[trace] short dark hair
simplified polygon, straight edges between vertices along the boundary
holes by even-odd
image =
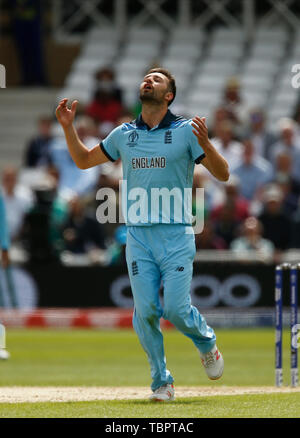
[[[160,73],[167,77],[169,81],[169,88],[170,90],[173,94],[173,99],[168,102],[168,107],[173,102],[176,96],[176,85],[174,76],[166,69],[164,68],[152,68],[154,69],[150,69],[147,73],[147,75],[149,74],[156,73]]]

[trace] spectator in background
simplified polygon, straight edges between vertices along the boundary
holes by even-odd
[[[296,209],[295,213],[292,216],[292,223],[291,238],[291,242],[290,247],[293,248],[299,248],[300,250],[300,203],[298,199],[297,211]]]
[[[272,147],[271,156],[273,163],[275,163],[277,158],[278,154],[283,152],[289,155],[291,159],[292,163],[292,171],[291,175],[296,181],[300,183],[300,144],[299,139],[296,134],[296,126],[295,122],[291,119],[285,118],[281,118],[278,123],[279,127],[280,138],[278,142],[274,143]]]
[[[234,251],[242,255],[241,253],[249,251],[257,251],[262,258],[267,258],[268,259],[272,258],[274,254],[275,248],[272,242],[262,237],[262,233],[263,229],[262,224],[254,217],[249,217],[243,222],[242,227],[242,236],[233,240],[230,247]]]
[[[229,247],[232,241],[237,235],[237,231],[240,223],[237,221],[235,213],[235,207],[230,201],[225,203],[223,207],[220,211],[217,219],[214,223],[214,228],[217,236],[224,240],[226,244],[226,248],[230,248]]]
[[[117,119],[122,115],[123,107],[121,101],[121,90],[117,88],[114,78],[114,72],[107,68],[103,70],[98,72],[98,77],[97,88],[93,99],[91,103],[87,106],[86,110],[86,114],[95,120],[99,124],[105,122],[110,122],[116,125]]]
[[[119,190],[119,184],[123,177],[122,163],[120,159],[116,160],[117,161],[103,163],[101,167],[102,171],[99,180],[99,186],[102,187],[108,187],[112,188],[116,191],[118,192]]]
[[[214,113],[212,125],[210,127],[210,133],[212,138],[217,136],[218,134],[218,129],[221,123],[225,121],[230,121],[231,115],[230,117],[230,113],[225,107],[221,106],[216,109]]]
[[[53,195],[51,208],[49,212],[49,230],[48,234],[50,243],[55,257],[59,256],[65,248],[64,249],[63,227],[65,223],[68,218],[69,211],[69,207],[68,203],[64,198],[59,195],[59,181],[60,177],[58,169],[55,166],[51,165],[47,168],[47,177],[52,181],[53,187]]]
[[[25,158],[24,163],[25,167],[35,167],[46,166],[50,163],[49,150],[50,146],[53,139],[51,132],[52,126],[52,119],[49,117],[43,117],[45,116],[39,118],[38,123],[38,132],[37,136],[30,140],[26,147],[25,154]]]
[[[106,138],[115,127],[116,126],[118,126],[123,123],[130,123],[133,119],[134,121],[134,117],[133,113],[125,109],[126,110],[122,110],[121,116],[117,119],[116,123],[110,122],[104,122],[99,125],[98,126],[98,134],[99,134],[101,139],[102,139]]]
[[[241,157],[242,149],[241,143],[234,140],[234,136],[233,127],[232,123],[228,121],[223,121],[217,126],[215,130],[216,136],[211,141],[213,145],[217,150],[225,159],[228,162],[230,170],[234,165],[236,165]]]
[[[220,204],[224,199],[224,189],[223,185],[218,184],[213,178],[209,177],[208,172],[201,166],[196,166],[195,168],[193,182],[193,213],[195,216],[197,207],[196,203],[197,199],[196,194],[197,194],[196,189],[199,188],[204,188],[204,206],[200,205],[202,211],[204,207],[205,214],[211,212],[213,208]],[[199,213],[202,214],[202,212]]]
[[[286,214],[290,214],[296,211],[300,194],[300,184],[292,176],[292,160],[290,155],[285,152],[279,152],[276,158],[275,168],[274,170],[273,181],[278,184],[283,192],[283,208]]]
[[[134,119],[134,115],[130,110],[126,110],[125,108],[120,116],[117,121],[116,124],[118,127],[120,124],[127,123],[131,123]]]
[[[292,172],[292,160],[291,156],[288,152],[282,151],[280,153],[279,151],[275,158],[275,162],[273,178],[275,180],[280,177],[283,176],[290,176]]]
[[[115,230],[113,243],[109,247],[107,253],[107,257],[109,265],[121,265],[126,266],[126,257],[125,253],[126,249],[127,233],[127,227],[124,225],[119,225]]]
[[[240,181],[238,177],[234,175],[231,175],[228,181],[224,185],[224,197],[223,201],[212,210],[211,214],[211,218],[213,221],[217,221],[222,210],[226,204],[233,205],[234,209],[234,214],[238,223],[246,219],[249,215],[249,204],[247,200],[241,195],[240,190]]]
[[[54,260],[58,260],[61,253],[64,249],[63,226],[68,217],[68,203],[58,194],[59,178],[59,172],[54,166],[50,165],[47,169],[43,179],[36,183],[33,188],[35,193],[35,201],[31,208],[25,216],[22,236],[25,247],[28,251],[32,260],[39,262],[46,262]]]
[[[121,160],[120,159],[113,162],[109,161],[101,165],[101,175],[99,179],[99,187],[108,187],[112,188],[117,191],[119,191],[119,183],[123,177],[123,173]],[[133,119],[133,114],[129,112],[124,112],[118,119],[116,124],[118,126],[124,123],[130,123]]]
[[[290,218],[292,214],[296,212],[298,206],[299,198],[299,193],[295,192],[294,189],[293,183],[293,179],[287,175],[279,175],[275,181],[275,182],[281,190],[283,194],[283,198],[282,209],[283,213]]]
[[[101,140],[107,137],[110,133],[115,127],[115,123],[111,122],[104,122],[97,125],[97,134],[100,139]]]
[[[121,201],[119,191],[120,184],[123,178],[123,172],[122,163],[120,159],[119,159],[114,162],[109,161],[101,165],[101,174],[98,183],[98,188],[104,187],[108,187],[114,190],[116,195],[115,199],[108,199],[107,202],[114,202],[113,208],[117,211],[117,217],[123,218],[121,210]],[[133,114],[125,111],[117,120],[117,126],[118,126],[124,123],[130,123],[133,119]],[[119,224],[111,224],[107,223],[105,226],[106,234],[111,237],[113,237]]]
[[[279,186],[275,184],[271,184],[265,187],[263,198],[263,211],[258,218],[264,227],[263,237],[271,241],[277,250],[285,250],[290,247],[291,235],[291,220],[283,211],[283,194]]]
[[[263,111],[264,110],[256,109],[250,112],[249,117],[249,129],[248,127],[247,137],[251,138],[252,142],[254,145],[256,154],[270,161],[270,152],[271,146],[276,142],[276,136],[270,132],[266,130],[265,123],[265,115]]]
[[[85,170],[79,169],[71,158],[64,138],[55,138],[51,144],[50,153],[51,162],[58,170],[60,176],[59,183],[59,194],[65,198],[70,199],[76,195],[84,195],[88,194],[95,189],[100,173],[100,167],[98,166]],[[92,119],[86,116],[82,116],[76,119],[77,132],[80,139],[89,149],[99,144],[99,138],[92,135],[95,133],[95,125]]]
[[[224,94],[223,98],[222,105],[227,111],[230,119],[234,126],[239,130],[245,122],[246,119],[247,109],[243,102],[241,95],[241,88],[239,80],[235,77],[231,77],[227,82],[224,90]]]
[[[296,123],[296,134],[299,139],[300,139],[300,104],[298,104],[296,109],[294,119]]]
[[[122,217],[121,204],[121,197],[119,191],[121,180],[122,182],[123,174],[122,163],[120,159],[119,159],[114,162],[107,162],[101,165],[101,174],[98,183],[99,183],[98,188],[105,187],[110,188],[114,190],[115,196],[109,198],[105,201],[109,209],[113,209],[116,213],[116,218]],[[113,238],[114,235],[119,225],[118,223],[105,223],[104,225],[105,233],[109,238]]]
[[[94,250],[95,249],[105,249],[106,247],[104,234],[102,225],[97,222],[94,212],[90,215],[85,209],[84,201],[78,197],[74,197],[69,203],[69,216],[64,225],[63,233],[65,244],[65,249],[75,254],[84,254]]]
[[[195,235],[195,241],[196,249],[199,250],[221,250],[226,249],[227,246],[225,240],[221,237],[216,234],[213,226],[211,222],[209,221],[205,221],[205,224],[202,233],[199,233]]]
[[[3,170],[2,177],[3,195],[6,207],[6,212],[10,237],[12,241],[18,240],[20,233],[21,233],[25,216],[33,204],[33,195],[30,189],[18,183],[18,173],[16,169],[12,167],[7,167]]]
[[[111,96],[121,103],[122,103],[122,94],[123,94],[122,90],[118,85],[116,82],[115,76],[115,72],[109,67],[104,67],[97,71],[95,75],[96,84],[96,88],[95,93],[103,91],[111,93]]]
[[[243,142],[243,153],[241,161],[238,165],[232,168],[232,174],[237,175],[240,182],[240,194],[249,201],[253,200],[259,189],[265,184],[272,181],[273,173],[273,167],[267,160],[255,154],[255,148],[253,142],[249,139],[245,139]]]
[[[45,3],[38,0],[11,0],[9,3],[12,11],[14,35],[15,41],[19,56],[21,66],[22,78],[22,85],[46,85],[46,82],[43,54],[42,33],[42,3]]]
[[[51,213],[53,204],[53,200],[55,196],[55,183],[50,176],[45,175],[42,181],[38,182],[34,187],[35,201],[31,208],[26,215],[24,219],[24,224],[22,236],[25,249],[29,252],[31,262],[43,263],[47,263],[57,259],[57,255],[52,244],[50,237],[50,231]]]
[[[213,209],[210,216],[215,228],[216,234],[226,242],[227,247],[229,247],[232,241],[236,236],[239,225],[249,216],[249,203],[239,194],[239,179],[235,176],[231,175],[229,181],[224,185],[225,189],[225,197],[224,201]]]
[[[6,268],[9,264],[10,263],[9,258],[9,252],[10,242],[8,226],[5,203],[3,194],[1,188],[0,189],[0,238],[1,260],[1,264],[3,268]]]

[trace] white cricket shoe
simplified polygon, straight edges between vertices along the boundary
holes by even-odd
[[[175,392],[173,384],[165,384],[154,391],[152,395],[149,398],[150,400],[155,401],[164,402],[173,401],[175,398]]]
[[[10,355],[10,354],[7,350],[3,349],[0,349],[0,360],[5,360],[9,359]]]
[[[205,354],[201,353],[200,354],[201,360],[209,379],[213,380],[217,380],[218,379],[222,376],[224,368],[224,360],[222,355],[219,351],[216,345],[215,345],[212,350]]]

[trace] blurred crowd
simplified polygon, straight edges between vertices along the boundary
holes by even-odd
[[[291,248],[300,248],[300,104],[293,118],[279,119],[276,133],[267,130],[267,114],[260,108],[249,109],[241,97],[241,88],[237,78],[231,78],[224,89],[223,100],[215,111],[213,119],[207,121],[210,138],[213,144],[229,163],[231,176],[227,183],[220,183],[202,166],[195,166],[194,188],[204,188],[205,198],[205,224],[203,233],[196,235],[196,249],[229,249],[239,252],[256,250],[266,257],[275,258],[281,252]],[[96,211],[102,201],[95,199],[99,188],[110,187],[118,194],[120,181],[122,177],[122,166],[120,161],[107,163],[88,170],[79,170],[70,157],[61,128],[52,115],[38,119],[37,134],[24,145],[24,157],[22,169],[7,167],[2,171],[1,182],[7,214],[10,236],[12,243],[23,248],[34,261],[50,261],[68,257],[85,255],[92,262],[110,265],[124,262],[124,247],[126,240],[126,230],[123,224],[100,224],[96,217]],[[135,119],[140,109],[139,103],[133,108],[126,108],[123,101],[122,90],[116,82],[114,73],[109,67],[96,72],[96,86],[90,103],[85,107],[79,107],[76,126],[80,138],[88,148],[95,147],[116,126]],[[194,215],[197,208],[197,191],[194,190]],[[115,200],[117,208],[119,203],[117,195]],[[176,112],[175,104],[171,111]]]
[[[246,102],[242,102],[240,85],[237,78],[231,78],[225,88],[223,101],[215,112],[210,129],[210,136],[213,144],[229,163],[231,176],[227,183],[220,185],[200,166],[196,167],[195,187],[205,187],[205,214],[206,218],[204,232],[196,237],[197,249],[231,249],[238,252],[253,250],[259,251],[262,255],[276,259],[280,252],[293,248],[300,248],[300,131],[300,105],[296,110],[294,118],[283,118],[278,120],[276,132],[269,132],[267,128],[267,115],[259,107],[248,111]]]

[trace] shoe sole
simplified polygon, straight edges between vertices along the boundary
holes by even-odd
[[[219,376],[217,377],[209,377],[210,380],[218,380],[222,377],[223,373]]]
[[[10,356],[9,353],[7,356],[0,356],[0,360],[4,360],[2,361],[7,360],[11,357]]]
[[[150,401],[157,402],[167,402],[174,401],[175,399],[175,397],[165,400],[160,399],[156,398],[151,398]]]
[[[221,373],[222,374],[217,375],[219,376],[214,377],[210,377],[208,376],[210,380],[216,380],[220,379],[223,375],[224,371],[224,365]]]

